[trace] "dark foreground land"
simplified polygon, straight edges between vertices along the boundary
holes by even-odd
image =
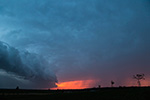
[[[95,88],[91,89],[75,90],[25,90],[21,89],[17,90],[11,89],[0,89],[0,100],[150,100],[150,87],[122,87],[118,88]]]

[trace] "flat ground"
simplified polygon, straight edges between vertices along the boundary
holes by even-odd
[[[149,100],[150,98],[150,87],[121,87],[119,88],[96,88],[92,89],[76,90],[25,90],[21,89],[17,90],[9,89],[0,89],[0,100]]]

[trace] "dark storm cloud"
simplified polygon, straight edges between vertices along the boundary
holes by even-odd
[[[4,1],[0,0],[0,39],[5,42],[11,45],[20,50],[26,50],[31,53],[39,54],[47,58],[50,64],[49,67],[52,67],[57,74],[58,78],[61,80],[75,80],[93,78],[102,80],[102,84],[105,84],[104,81],[108,83],[112,78],[120,82],[117,83],[123,85],[125,80],[133,75],[131,74],[140,73],[145,73],[148,75],[149,66],[150,48],[149,34],[150,30],[150,1],[148,0],[92,0],[25,0],[6,0]]]
[[[1,74],[3,71],[5,75],[3,75],[8,77],[11,73],[11,76],[14,75],[14,78],[18,78],[27,80],[33,82],[34,86],[34,87],[31,88],[38,87],[38,88],[42,87],[51,87],[55,86],[55,82],[57,82],[57,81],[56,77],[52,71],[52,69],[48,67],[49,63],[41,56],[34,54],[32,54],[26,51],[27,52],[21,52],[5,43],[1,42],[0,43],[0,64]],[[13,85],[14,82],[9,80]],[[30,87],[31,84],[29,84],[27,85]],[[47,85],[46,86],[42,86],[43,84]],[[3,81],[3,78],[1,78],[1,81]],[[46,84],[44,83],[48,83],[49,84]]]

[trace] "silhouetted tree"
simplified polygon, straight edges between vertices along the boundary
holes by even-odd
[[[142,74],[135,74],[137,75],[133,75],[133,78],[137,80],[137,83],[140,88],[141,84],[140,80],[144,79],[142,80],[146,79],[143,77],[146,75]]]
[[[98,88],[101,88],[101,85],[98,85]]]
[[[19,88],[19,86],[17,86],[16,89],[17,91]]]
[[[111,86],[112,88],[115,83],[114,81],[111,81]]]

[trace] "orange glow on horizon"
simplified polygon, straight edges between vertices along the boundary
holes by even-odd
[[[64,82],[56,83],[57,87],[58,88],[52,88],[55,89],[80,89],[89,88],[91,84],[95,82],[94,80],[78,80],[76,81],[72,81]]]

